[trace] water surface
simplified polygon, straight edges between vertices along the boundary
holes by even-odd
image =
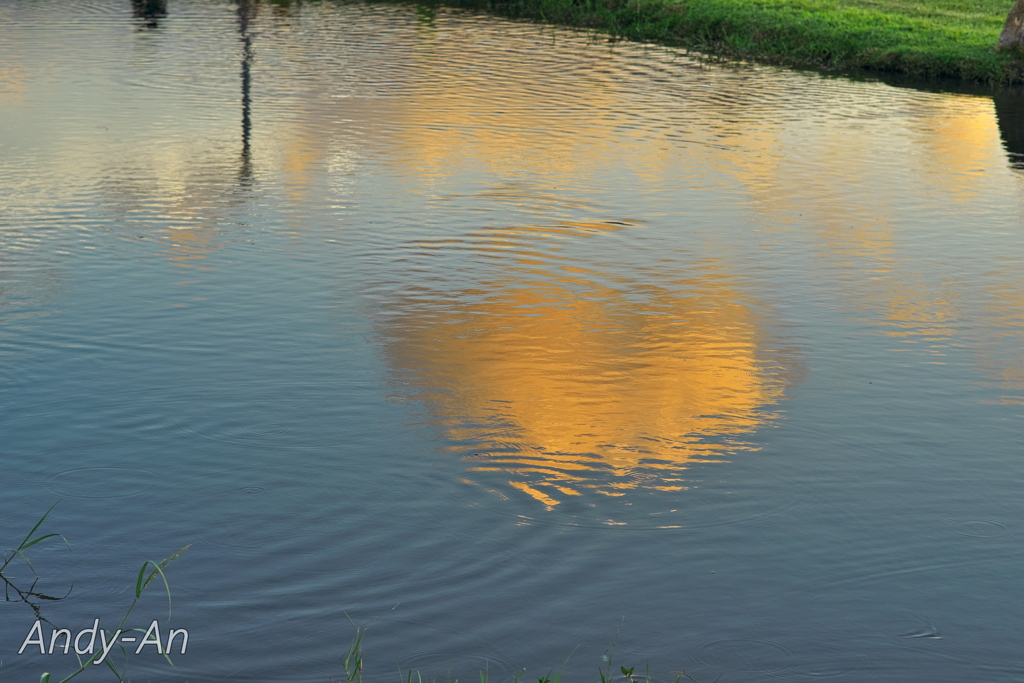
[[[57,499],[47,527],[70,541],[33,547],[39,590],[68,597],[39,608],[53,624],[75,630],[121,618],[139,565],[193,545],[168,568],[174,615],[155,590],[133,612],[143,628],[153,619],[190,631],[189,651],[170,666],[152,653],[127,657],[135,679],[293,681],[338,679],[353,623],[366,624],[366,679],[384,681],[411,667],[442,680],[539,676],[563,666],[566,679],[593,679],[604,655],[667,682],[681,669],[703,681],[1019,681],[1024,675],[1019,649],[1024,405],[1024,279],[1018,100],[936,92],[754,66],[710,64],[684,53],[439,8],[312,2],[0,2],[0,428],[2,544],[12,547]],[[0,678],[22,681],[73,670],[72,656],[16,654],[36,616],[29,604],[0,602]]]

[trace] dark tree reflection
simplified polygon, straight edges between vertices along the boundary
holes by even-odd
[[[1024,90],[1018,88],[1000,92],[993,95],[998,125],[1002,142],[1008,156],[1011,167],[1018,170],[1024,170]]]
[[[242,109],[242,144],[240,178],[244,182],[250,180],[252,175],[251,160],[251,131],[252,127],[251,116],[251,67],[253,59],[252,36],[249,32],[249,24],[256,12],[256,7],[253,0],[239,0],[237,11],[237,20],[243,48],[242,54],[241,71]]]
[[[141,25],[146,28],[152,28],[154,29],[159,27],[159,20],[167,16],[167,4],[166,0],[132,0],[132,13],[134,18],[144,20]]]

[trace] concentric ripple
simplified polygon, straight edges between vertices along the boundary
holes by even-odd
[[[978,538],[995,538],[1015,534],[1015,528],[1010,524],[996,520],[976,519],[951,519],[943,523],[942,528],[946,531],[955,535]]]

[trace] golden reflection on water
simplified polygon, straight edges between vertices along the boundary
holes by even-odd
[[[496,475],[549,508],[588,491],[615,497],[636,488],[673,491],[688,487],[682,472],[690,463],[721,461],[737,450],[754,448],[742,440],[771,417],[766,408],[782,399],[782,381],[760,356],[763,333],[745,295],[727,274],[710,265],[687,277],[646,272],[629,281],[605,273],[593,262],[564,261],[561,268],[545,268],[542,260],[554,260],[545,243],[555,236],[576,238],[617,229],[604,223],[579,223],[485,231],[448,245],[496,257],[494,277],[471,289],[422,290],[391,303],[382,328],[390,364],[408,393],[421,399],[434,423],[466,461],[468,476],[492,483]],[[517,239],[536,253],[530,256],[514,244]]]
[[[686,275],[668,267],[624,275],[590,258],[567,257],[564,244],[638,226],[599,221],[564,221],[486,230],[417,247],[487,259],[488,274],[471,289],[452,282],[389,302],[381,331],[396,379],[423,403],[430,419],[467,463],[466,480],[491,488],[495,482],[531,497],[549,509],[588,492],[618,497],[636,489],[676,491],[689,487],[683,472],[693,462],[718,462],[754,445],[743,440],[771,417],[770,407],[781,399],[783,383],[762,357],[763,331],[743,290],[718,266],[698,268]],[[458,69],[441,68],[430,31],[424,31],[409,64],[414,75],[404,92],[411,106],[398,108],[401,171],[425,192],[436,191],[435,183],[477,171],[499,180],[479,196],[535,215],[589,210],[553,186],[599,176],[625,140],[636,146],[625,164],[642,180],[662,182],[680,169],[671,163],[674,153],[622,106],[624,98],[612,74],[587,68],[585,107],[577,92],[548,89],[540,99],[535,85],[550,78],[544,59],[461,63]],[[542,189],[517,181],[525,172],[553,183]]]
[[[942,363],[962,321],[978,317],[960,292],[907,248],[904,208],[909,190],[960,204],[979,199],[989,178],[983,171],[1005,165],[991,99],[976,97],[909,97],[879,119],[877,111],[856,112],[847,125],[809,125],[793,113],[809,104],[782,99],[769,104],[755,91],[703,103],[699,121],[686,131],[686,157],[654,131],[680,124],[637,116],[621,103],[633,97],[616,79],[589,65],[578,91],[551,89],[539,100],[535,85],[550,77],[542,60],[468,62],[449,69],[426,29],[410,61],[407,107],[398,107],[401,169],[421,191],[437,192],[439,182],[476,172],[507,179],[530,175],[570,186],[578,177],[595,180],[614,159],[621,182],[659,193],[691,176],[713,184],[738,183],[737,197],[774,227],[796,225],[813,235],[818,262],[847,284],[839,295],[900,342],[925,344],[930,363]],[[607,274],[595,263],[576,264],[579,280],[512,274],[515,255],[492,240],[467,237],[459,245],[496,258],[501,273],[474,292],[453,287],[444,295],[397,302],[385,330],[392,367],[423,401],[432,417],[479,478],[507,475],[507,484],[551,508],[588,490],[616,497],[631,489],[677,490],[688,486],[681,471],[694,461],[722,460],[741,448],[782,397],[783,380],[765,367],[762,329],[749,294],[723,273],[694,279],[681,289],[668,272],[600,288]],[[909,182],[879,187],[879,161],[902,168]],[[510,193],[522,208],[540,215],[553,203]],[[552,230],[546,225],[515,228],[520,232]],[[884,178],[901,174],[892,166],[881,171]],[[754,116],[742,107],[762,108]]]
[[[808,224],[815,237],[819,260],[835,269],[834,274],[846,283],[841,296],[889,335],[911,344],[920,341],[931,345],[932,363],[942,363],[948,342],[965,320],[977,319],[976,301],[945,273],[924,261],[918,249],[908,249],[908,238],[917,226],[905,214],[908,198],[916,199],[918,194],[934,198],[935,205],[975,203],[991,183],[991,170],[1006,166],[992,100],[986,96],[908,97],[899,116],[891,116],[886,126],[898,125],[898,129],[884,130],[869,117],[851,116],[850,126],[808,126],[798,129],[776,116],[729,130],[729,144],[716,153],[718,169],[739,181],[754,202],[754,210],[775,225]],[[891,177],[893,163],[907,164],[905,182],[879,186],[877,177]],[[794,164],[794,149],[805,158]],[[817,171],[813,177],[805,171],[808,164]],[[906,151],[902,159],[893,150]]]
[[[962,96],[938,99],[920,104],[914,133],[922,143],[922,150],[925,160],[923,166],[946,197],[958,203],[963,203],[976,200],[991,179],[990,171],[1005,165],[1006,159],[1000,140],[1000,134],[993,101],[986,97],[966,97]]]
[[[1024,291],[1017,262],[995,266],[984,288],[949,280],[906,236],[918,226],[906,212],[907,196],[917,192],[952,210],[983,199],[994,184],[992,170],[1007,166],[991,98],[902,94],[876,87],[862,99],[881,98],[880,111],[855,112],[844,122],[814,120],[817,111],[843,111],[843,98],[861,103],[848,89],[799,81],[792,98],[768,96],[776,81],[716,71],[700,78],[685,69],[673,71],[670,88],[647,80],[645,59],[575,44],[540,51],[524,26],[482,32],[444,16],[417,26],[414,44],[401,43],[393,62],[372,57],[352,72],[373,71],[396,86],[384,96],[333,96],[343,77],[327,67],[269,95],[256,88],[255,164],[280,184],[288,231],[308,230],[309,205],[340,199],[354,180],[355,159],[374,159],[412,193],[456,195],[483,177],[488,210],[510,206],[534,215],[536,224],[458,237],[450,244],[493,259],[493,272],[472,291],[453,280],[433,295],[392,301],[395,313],[385,325],[389,357],[399,376],[408,381],[460,452],[472,451],[470,471],[508,473],[510,483],[548,505],[588,489],[611,495],[630,489],[686,487],[678,473],[691,461],[728,458],[780,399],[784,382],[767,365],[763,321],[752,311],[765,309],[723,264],[686,274],[665,270],[629,277],[586,258],[553,271],[554,233],[573,242],[616,229],[605,222],[552,222],[594,212],[556,188],[573,187],[614,198],[647,191],[654,198],[726,189],[729,201],[752,211],[757,230],[784,232],[797,225],[810,244],[807,264],[826,281],[842,281],[843,304],[900,342],[932,344],[936,363],[956,338],[967,339],[983,365],[1014,395],[1024,393],[1024,327],[1019,314]],[[168,261],[193,271],[212,268],[234,214],[248,211],[236,123],[241,103],[227,98],[221,124],[204,123],[184,104],[154,95],[132,120],[116,118],[116,97],[103,111],[124,130],[68,137],[60,144],[61,119],[34,124],[33,173],[49,179],[52,192],[19,198],[25,206],[69,204],[83,182],[82,168],[116,181],[98,187],[126,231],[153,236]],[[24,60],[8,52],[0,71],[0,106],[22,114],[56,65]],[[312,48],[280,24],[257,37],[257,52],[267,46],[263,64],[301,62]],[[177,106],[192,138],[151,128],[162,109]],[[661,110],[638,98],[633,76],[657,95],[685,93],[685,99],[665,98]],[[524,195],[519,187],[550,182],[549,195]],[[733,266],[738,274],[750,266],[740,249]],[[708,237],[705,254],[726,253]],[[268,66],[256,84],[274,83]],[[238,88],[233,71],[225,87]]]

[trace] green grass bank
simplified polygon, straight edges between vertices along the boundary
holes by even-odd
[[[995,45],[1014,0],[451,0],[447,5],[480,9],[506,16],[598,30],[616,38],[685,47],[715,56],[851,73],[866,70],[927,78],[953,78],[990,84],[1024,83],[1024,62],[1019,55],[996,52]]]

